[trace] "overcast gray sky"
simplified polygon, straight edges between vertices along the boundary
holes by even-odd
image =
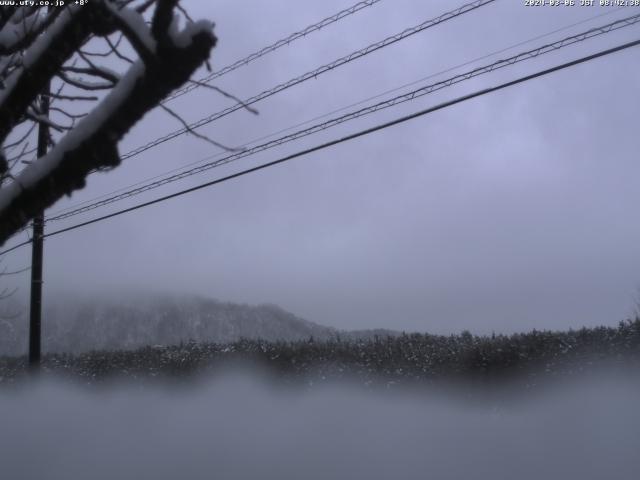
[[[339,328],[386,328],[447,333],[467,329],[477,333],[614,324],[631,314],[640,280],[638,121],[640,70],[636,48],[455,106],[418,119],[260,172],[47,240],[45,252],[45,290],[48,294],[142,289],[199,294],[236,302],[275,303],[307,319]],[[639,12],[640,8],[604,9],[597,7],[526,7],[523,0],[501,0],[428,30],[255,105],[260,116],[241,111],[203,128],[201,132],[229,145],[238,145],[501,49],[606,12],[610,14],[472,64],[476,66]],[[386,0],[217,80],[215,84],[244,99],[314,68],[464,3],[451,1]],[[299,1],[187,1],[182,2],[194,17],[215,20],[219,42],[211,58],[216,70],[274,41],[351,5],[355,0]],[[142,195],[54,225],[59,228],[221,176],[481,88],[640,37],[640,27],[633,26],[473,80],[392,109]],[[206,142],[184,136],[125,161],[116,171],[92,175],[85,190],[51,208],[52,212],[198,160],[219,151]],[[210,90],[199,89],[171,103],[187,120],[194,121],[230,105],[230,101]],[[160,110],[148,116],[121,144],[121,153],[181,126]],[[29,262],[29,248],[6,258],[7,265],[18,268]],[[429,83],[472,68],[468,66],[423,82]],[[27,274],[21,280],[22,291],[29,291]]]

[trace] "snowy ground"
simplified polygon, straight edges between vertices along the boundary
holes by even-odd
[[[454,479],[632,479],[640,469],[640,418],[637,407],[640,397],[640,382],[617,376],[567,386],[495,406],[494,402],[467,403],[456,397],[404,391],[386,392],[365,391],[351,387],[323,386],[309,390],[277,389],[249,375],[235,374],[193,386],[113,386],[87,389],[49,381],[0,391],[0,477],[10,479],[245,479],[382,479],[407,478]]]

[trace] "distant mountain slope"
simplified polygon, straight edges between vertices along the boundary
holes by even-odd
[[[254,306],[231,303],[193,296],[144,295],[115,300],[111,299],[87,299],[68,301],[57,300],[46,305],[43,317],[43,350],[53,352],[74,352],[107,349],[130,349],[146,345],[171,344],[189,341],[222,343],[235,341],[243,338],[273,341],[282,340],[291,341],[308,339],[312,336],[316,339],[325,339],[337,336],[337,330],[307,321],[292,314],[275,305],[264,305]],[[28,318],[26,314],[17,318],[6,320],[0,325],[0,354],[15,355],[25,353]]]

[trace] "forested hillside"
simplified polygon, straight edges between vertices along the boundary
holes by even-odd
[[[110,298],[59,299],[46,303],[42,321],[43,343],[43,352],[76,353],[93,350],[133,349],[151,345],[170,345],[188,341],[228,343],[244,339],[260,339],[270,341],[284,340],[291,341],[307,339],[311,336],[320,339],[327,339],[336,334],[335,330],[306,321],[275,305],[263,305],[253,306],[220,301],[194,296],[146,295],[133,295],[117,301]],[[24,314],[0,321],[0,355],[24,355],[27,344],[28,316]]]

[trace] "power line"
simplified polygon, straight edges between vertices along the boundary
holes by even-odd
[[[506,47],[431,74],[414,81],[393,88],[342,107],[293,125],[243,143],[239,148],[245,148],[257,142],[294,129],[343,111],[363,104],[367,102],[401,90],[427,80],[456,70],[460,68],[491,57],[515,48],[569,29],[596,19],[613,14],[625,7],[619,8],[601,13],[548,32],[511,45]],[[116,193],[124,191],[181,170],[187,167],[199,164],[207,160],[224,155],[225,152],[220,152],[180,167],[175,168],[101,195],[62,208],[52,213],[52,218],[69,211],[111,196]]]
[[[225,157],[219,160],[206,164],[131,190],[95,203],[49,218],[49,221],[61,220],[144,192],[210,169],[301,138],[350,120],[405,102],[489,72],[548,53],[581,41],[631,25],[640,21],[640,14],[620,20],[581,33],[493,63],[416,90],[330,120],[280,138]]]
[[[365,8],[372,6],[382,0],[365,0],[357,3],[341,11],[303,29],[273,43],[231,64],[200,79],[197,83],[186,86],[176,91],[165,100],[165,102],[183,95],[199,87],[198,83],[208,83],[215,79],[239,68],[259,58],[280,48],[287,46],[296,41],[331,24],[335,23],[344,18],[356,13]]]
[[[319,76],[411,36],[427,29],[494,2],[496,0],[476,0],[413,27],[408,28],[397,34],[393,35],[359,50],[355,51],[332,62],[321,66],[300,76],[293,78],[270,89],[262,92],[242,102],[237,103],[225,109],[190,124],[185,128],[179,129],[157,138],[122,155],[123,160],[137,155],[151,148],[219,119],[236,111],[244,108],[311,79],[315,79]]]
[[[45,238],[57,235],[155,204],[230,180],[316,152],[405,122],[466,101],[522,83],[608,55],[633,47],[640,45],[640,39],[614,47],[568,62],[491,87],[462,96],[376,126],[306,149],[270,162],[248,169],[168,195],[115,212],[83,222],[46,234]],[[0,252],[1,256],[6,252]]]
[[[25,241],[14,246],[1,252],[0,251],[0,256],[4,255],[20,248],[24,246],[29,245],[32,243],[32,239],[28,239],[30,240]]]
[[[14,275],[23,273],[31,270],[31,268],[30,266],[15,271],[5,272],[0,272],[0,276]]]
[[[640,45],[640,39],[614,47],[531,74],[492,87],[477,91],[437,105],[361,131],[306,149],[270,162],[187,189],[143,203],[87,221],[45,234],[44,237],[51,237],[136,210],[227,181],[260,170],[342,143],[379,131],[460,103],[478,97],[558,71],[565,69],[636,46]],[[28,241],[1,252],[0,256],[32,242]]]
[[[334,69],[424,30],[490,3],[496,0],[475,0],[418,25],[404,30],[397,34],[331,62],[301,76],[297,77],[253,97],[246,101],[235,105],[190,125],[188,129],[181,129],[159,138],[123,155],[122,159],[129,158],[187,132],[191,129],[197,128],[270,96]],[[218,71],[203,79],[206,82],[223,75],[305,36],[326,26],[336,22],[365,8],[373,5],[382,0],[365,0],[354,5],[286,37]],[[195,84],[175,92],[169,99],[179,96],[199,86]]]
[[[515,55],[443,80],[391,98],[343,115],[239,152],[234,153],[209,163],[195,167],[90,204],[50,217],[46,221],[59,221],[142,193],[205,171],[223,165],[322,131],[332,127],[399,104],[404,103],[487,73],[558,50],[576,43],[626,27],[640,22],[640,14],[617,20],[606,25],[590,29],[586,31]]]

